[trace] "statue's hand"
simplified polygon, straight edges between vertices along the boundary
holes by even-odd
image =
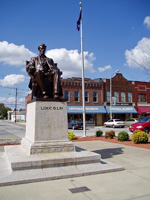
[[[44,74],[48,76],[49,76],[53,74],[54,74],[52,70],[51,72],[50,68],[47,73]]]
[[[36,69],[32,66],[29,66],[27,71],[29,72],[27,73],[34,74],[35,70]]]

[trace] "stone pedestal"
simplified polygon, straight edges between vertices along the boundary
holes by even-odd
[[[0,158],[0,186],[16,184],[50,180],[72,177],[83,176],[92,174],[96,174],[108,172],[113,171],[119,171],[124,169],[123,167],[107,162],[101,160],[101,155],[78,148],[75,149],[74,144],[68,140],[68,133],[67,110],[67,106],[65,101],[56,101],[49,99],[49,101],[41,99],[43,100],[33,100],[27,104],[27,114],[26,131],[25,138],[22,139],[21,145],[5,146],[5,152]]]
[[[56,152],[68,152],[76,150],[73,143],[69,141],[68,136],[68,130],[67,109],[67,105],[66,101],[62,100],[60,101],[56,101],[52,100],[54,101],[32,101],[28,103],[27,107],[27,111],[26,130],[25,138],[23,138],[21,142],[21,146],[27,150],[29,154],[53,153]]]

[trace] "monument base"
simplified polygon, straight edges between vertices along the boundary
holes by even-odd
[[[31,102],[27,105],[27,112],[26,133],[25,138],[22,138],[21,145],[5,146],[5,153],[0,153],[0,186],[41,181],[52,180],[56,179],[74,177],[108,172],[115,171],[119,171],[124,169],[123,167],[107,162],[101,160],[101,156],[99,154],[76,148],[76,151],[73,143],[69,141],[68,136],[67,108],[66,102],[62,101],[51,101],[47,102],[46,100],[41,102],[36,100]]]
[[[75,149],[73,142],[65,141],[61,141],[45,142],[33,142],[27,139],[28,138],[23,138],[21,142],[21,146],[25,149],[27,150],[28,154],[35,154],[50,153],[67,152],[74,151]]]
[[[83,151],[75,152],[77,151],[72,152],[68,152],[50,153],[29,155],[27,151],[24,149],[23,149],[21,145],[15,145],[17,146],[12,145],[14,146],[5,146],[5,150],[6,156],[8,160],[10,167],[12,170],[13,171],[28,169],[37,169],[50,168],[64,166],[79,165],[93,163],[99,163],[101,158],[102,157],[98,154],[91,152],[87,151]]]
[[[29,154],[53,153],[60,152],[67,152],[74,151],[75,149],[74,144],[68,140],[68,130],[67,109],[67,105],[66,100],[60,99],[61,100],[49,99],[50,100],[44,99],[36,99],[29,102],[28,103],[27,108],[27,112],[26,131],[25,138],[23,138],[21,142],[21,146],[27,150]]]
[[[19,145],[11,146],[5,146],[5,153],[0,153],[0,186],[20,184],[25,183],[29,183],[43,181],[54,180],[59,179],[76,177],[88,175],[98,174],[112,172],[125,170],[122,166],[117,165],[101,159],[99,154],[91,152],[78,148],[76,148],[76,151],[72,152],[51,153],[45,154],[35,154],[29,155],[27,151]]]

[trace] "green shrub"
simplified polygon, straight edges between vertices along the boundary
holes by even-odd
[[[70,140],[74,140],[78,138],[73,134],[75,133],[72,132],[68,132],[69,141]]]
[[[108,139],[113,139],[113,138],[115,135],[115,131],[111,130],[112,131],[105,132],[105,138]]]
[[[102,131],[98,129],[96,132],[96,137],[100,137],[103,133]]]
[[[143,131],[137,130],[139,131],[134,131],[132,135],[132,140],[135,144],[142,143],[147,143],[148,141],[148,137],[147,133],[146,133]]]
[[[129,134],[127,132],[123,131],[119,133],[117,137],[117,140],[120,141],[128,141],[129,139]]]
[[[134,129],[133,134],[140,132],[142,131],[140,130],[135,130]]]

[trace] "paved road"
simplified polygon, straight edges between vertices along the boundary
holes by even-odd
[[[25,137],[25,130],[26,128],[25,123],[16,123],[4,120],[0,120],[0,139],[11,138],[21,138]],[[87,126],[86,131],[86,135],[89,136],[94,136],[97,130],[101,129],[100,130],[104,131],[103,132],[104,135],[106,131],[114,130],[115,131],[115,135],[117,136],[119,132],[124,131],[128,132],[130,136],[132,134],[127,127],[123,128],[110,128],[100,127],[101,126],[97,127],[89,128]],[[83,130],[75,130],[69,129],[67,130],[73,132],[76,136],[80,136],[82,137],[84,133],[83,134]]]
[[[95,134],[97,130],[101,130],[103,131],[103,135],[104,135],[106,131],[114,130],[115,131],[115,135],[117,136],[119,132],[124,131],[128,132],[129,135],[132,135],[132,132],[130,132],[128,127],[122,128],[108,128],[102,127],[98,126],[100,127],[88,128],[86,128],[86,134],[87,136],[91,136],[95,135]],[[77,136],[83,136],[83,130],[77,130],[67,129],[72,132]]]
[[[25,125],[12,122],[11,122],[4,120],[0,120],[0,139],[11,138],[23,138],[25,135]]]

